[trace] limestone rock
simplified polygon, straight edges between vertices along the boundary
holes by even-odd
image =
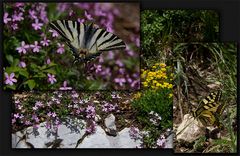
[[[200,123],[196,120],[189,114],[185,114],[182,123],[178,126],[176,134],[176,139],[178,140],[182,140],[190,143],[197,139],[201,136],[204,135],[204,129],[202,128]]]

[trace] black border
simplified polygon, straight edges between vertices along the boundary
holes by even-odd
[[[175,155],[172,150],[146,149],[137,149],[131,150],[121,149],[123,150],[115,149],[114,150],[108,149],[103,149],[99,150],[97,149],[67,150],[68,149],[62,150],[61,149],[55,150],[11,150],[11,146],[10,141],[11,141],[10,126],[11,99],[12,92],[3,91],[2,87],[1,85],[0,92],[0,106],[1,104],[0,113],[0,126],[1,124],[0,133],[0,156],[24,156],[33,154],[42,156],[43,154],[48,155],[54,156],[69,155],[105,155],[132,155],[136,154],[141,155]],[[240,2],[237,0],[154,0],[141,0],[140,10],[149,9],[206,9],[211,9],[218,10],[220,13],[221,22],[220,20],[220,37],[221,41],[233,41],[238,42],[238,53],[237,58],[239,61],[240,39]],[[239,62],[237,68],[238,83],[236,83],[240,84],[239,71]],[[238,126],[240,125],[239,114],[238,112]],[[2,70],[2,61],[0,61],[0,70]],[[211,155],[227,155],[225,154],[208,154]],[[0,74],[0,81],[2,81],[2,74]],[[1,18],[0,16],[2,22],[2,12],[0,12]],[[239,103],[239,95],[236,102]],[[0,58],[2,58],[2,54],[0,51]],[[2,0],[1,2],[1,11],[2,9]],[[0,41],[2,41],[2,37],[0,36]],[[0,23],[0,31],[2,27]],[[1,50],[3,45],[0,45]],[[240,141],[238,136],[238,143]],[[137,1],[130,1],[133,2],[139,2]],[[201,155],[199,154],[192,154],[195,155]],[[2,36],[2,30],[0,34]],[[238,96],[240,91],[238,90]],[[239,152],[239,146],[238,148],[238,154]],[[236,154],[230,154],[233,155],[238,155]],[[126,0],[125,2],[130,2]],[[123,0],[120,1],[123,2]]]

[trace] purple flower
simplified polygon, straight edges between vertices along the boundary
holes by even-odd
[[[33,52],[39,52],[41,47],[38,45],[38,41],[35,41],[34,44],[30,45],[31,48],[33,48]]]
[[[34,10],[29,10],[29,14],[31,19],[36,19],[37,18],[36,13],[36,11]]]
[[[48,76],[48,82],[50,82],[52,84],[56,82],[57,81],[55,77],[55,75],[47,73],[49,74],[47,74]]]
[[[88,105],[88,107],[86,109],[87,116],[86,116],[88,119],[91,118],[93,119],[95,116],[96,115],[95,108],[94,106]]]
[[[111,51],[109,51],[107,57],[107,58],[111,60],[112,59],[114,58],[114,53]]]
[[[16,3],[15,4],[16,9],[17,8],[25,6],[24,5],[24,3],[18,2]]]
[[[73,16],[73,12],[74,14],[73,10],[70,10],[68,15],[71,16]]]
[[[48,58],[46,62],[48,64],[52,63],[50,62],[52,61]]]
[[[14,85],[12,84],[17,82],[17,79],[14,78],[15,74],[16,73],[11,73],[9,76],[8,73],[5,72],[5,76],[6,80],[5,79],[5,84],[9,84],[10,86]]]
[[[96,122],[95,121],[91,121],[91,124],[86,128],[86,132],[89,134],[93,134],[96,130]]]
[[[57,31],[51,29],[48,31],[52,33],[52,37],[58,37],[58,35]]]
[[[26,120],[24,124],[28,126],[29,125],[31,125],[31,122],[28,120]]]
[[[33,26],[34,30],[40,30],[43,25],[43,23],[39,23],[39,19],[35,19],[35,23],[32,23],[32,28]]]
[[[97,9],[95,11],[95,15],[100,16],[106,16],[107,14],[101,10]]]
[[[6,11],[4,14],[4,24],[6,24],[13,19],[9,18],[8,19],[8,15],[9,15]]]
[[[84,14],[88,21],[89,20],[93,20],[93,19],[91,15],[86,12],[88,11],[85,11]]]
[[[113,32],[112,25],[109,21],[106,25],[107,29],[107,31],[112,33]]]
[[[14,15],[12,15],[12,21],[14,22],[15,21],[19,21],[24,20],[23,16],[22,18],[23,14],[21,11],[20,13],[14,12]]]
[[[60,87],[60,90],[72,90],[72,87],[67,87],[67,81],[64,81],[63,83],[63,87]]]
[[[22,61],[20,61],[18,66],[22,68],[25,68],[26,67],[26,63]]]
[[[13,124],[17,121],[16,120],[14,117],[12,120],[12,124]]]
[[[20,113],[16,113],[15,115],[14,113],[14,118],[16,119],[20,117],[19,114]]]
[[[43,105],[44,104],[40,101],[37,101],[35,104],[35,106],[42,107]]]
[[[115,77],[114,82],[117,83],[121,86],[123,86],[124,83],[126,83],[126,79],[124,78],[116,78]]]
[[[157,143],[156,143],[158,147],[163,148],[165,147],[166,140],[164,135],[161,135],[159,139],[157,141]]]
[[[95,65],[94,63],[95,68],[96,68],[95,72],[98,73],[102,71],[102,66],[100,65]]]
[[[85,21],[85,19],[81,19],[79,18],[76,20],[80,23],[84,23]]]
[[[25,50],[29,48],[29,45],[25,44],[25,41],[22,41],[21,44],[21,46],[16,48],[16,49],[18,52],[18,53],[22,54],[20,53],[26,54],[27,51]]]
[[[51,114],[54,119],[56,116],[57,116],[55,112],[54,112]]]
[[[57,43],[58,46],[57,53],[61,54],[64,53],[65,49],[64,48],[65,45],[63,44]]]
[[[123,67],[124,65],[122,61],[121,60],[117,60],[116,63],[119,67]]]
[[[37,110],[39,108],[35,105],[36,106],[32,107],[33,110]]]
[[[131,139],[138,140],[142,138],[140,134],[140,131],[137,127],[131,126],[129,131],[129,135]]]
[[[138,38],[136,38],[135,43],[137,47],[140,47],[140,39]]]
[[[46,37],[43,38],[45,39],[41,41],[41,44],[44,46],[49,46],[50,40],[46,39]]]
[[[13,30],[17,30],[18,28],[18,24],[16,23],[12,23],[11,26]]]

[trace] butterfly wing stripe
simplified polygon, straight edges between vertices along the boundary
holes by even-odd
[[[88,46],[90,50],[88,51],[92,52],[95,52],[96,50],[96,42],[99,37],[100,36],[101,36],[104,31],[101,29],[97,29],[99,28],[95,29],[95,33],[94,34],[89,42],[89,45]]]
[[[73,39],[70,33],[66,27],[66,21],[64,20],[58,20],[56,21],[58,25],[60,30],[63,32],[64,32],[66,38],[68,38],[72,43]]]
[[[117,39],[115,39],[113,38],[114,41],[111,41],[112,38],[107,40],[103,43],[100,45],[98,45],[98,49],[104,51],[104,50],[115,49],[120,47],[121,48],[125,48],[125,45],[122,41],[122,40],[117,37]]]
[[[65,23],[66,27],[74,41],[74,38],[72,30],[74,30],[73,26],[72,25],[71,21],[65,21]],[[69,25],[70,23],[71,27],[70,29]],[[71,28],[72,28],[72,29],[71,30]]]
[[[86,47],[88,50],[89,48],[91,52],[91,47],[95,44],[96,40],[95,38],[96,34],[99,34],[97,33],[98,31],[99,33],[98,28],[94,28],[93,25],[90,25],[88,31],[88,36],[86,38]]]
[[[120,44],[115,44],[112,46],[110,46],[102,50],[98,50],[101,51],[107,51],[111,50],[120,49],[126,48],[125,44],[119,43]]]
[[[61,28],[56,21],[55,21],[51,23],[50,22],[50,27],[56,31],[66,40],[70,42],[70,41],[66,36],[64,32],[64,30],[63,32]]]

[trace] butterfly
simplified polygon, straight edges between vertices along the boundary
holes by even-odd
[[[205,126],[213,125],[214,126],[222,127],[221,122],[220,124],[219,119],[224,110],[226,105],[224,104],[220,104],[219,102],[221,98],[222,92],[220,91],[216,92],[213,92],[209,94],[206,98],[202,100],[197,108],[197,109],[192,112],[194,117],[195,118],[199,119],[201,123]]]
[[[93,23],[90,24],[80,23],[76,21],[66,20],[57,20],[50,23],[50,28],[51,28],[58,32],[64,39],[66,43],[70,48],[75,58],[74,62],[85,62],[95,58],[95,57],[99,56],[102,52],[107,51],[118,49],[124,49],[127,47],[126,46],[122,39],[121,39],[117,36],[103,29],[98,28],[93,26]]]

